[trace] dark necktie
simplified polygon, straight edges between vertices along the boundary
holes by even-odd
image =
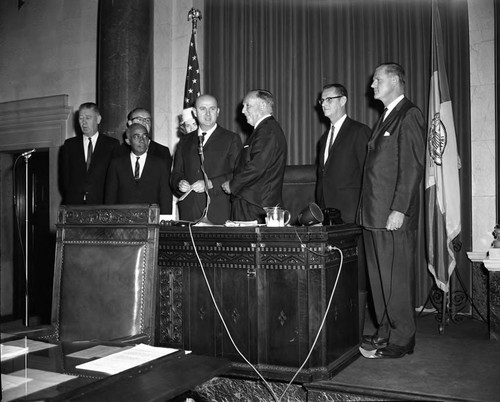
[[[384,121],[386,119],[387,115],[386,115],[388,110],[389,109],[385,108],[382,115],[382,120]]]
[[[330,133],[330,137],[325,150],[324,159],[325,164],[328,159],[331,148],[333,145],[335,138],[335,126],[333,125],[331,125]]]
[[[136,181],[138,181],[140,177],[140,166],[139,161],[140,157],[137,157],[136,160],[135,164],[134,177]]]
[[[91,163],[92,155],[93,151],[92,142],[91,138],[88,138],[88,142],[87,157],[86,166],[87,172],[89,168]]]
[[[372,132],[377,132],[377,131],[380,127],[384,119],[385,115],[387,111],[387,108],[385,108],[382,114],[379,118]]]
[[[331,136],[329,146],[329,151],[333,145],[335,138],[335,127],[334,125],[330,128],[332,128]]]
[[[207,134],[206,132],[202,132],[202,135],[200,141],[201,139],[201,145],[203,146],[206,134]]]

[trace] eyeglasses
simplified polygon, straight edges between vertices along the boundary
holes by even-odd
[[[142,122],[151,123],[151,118],[144,117],[140,116],[137,116],[132,118],[132,121],[138,120]]]
[[[337,95],[339,96],[328,97],[319,99],[318,102],[321,105],[326,102],[327,104],[331,103],[334,99],[343,97],[343,95]]]
[[[143,141],[147,141],[149,138],[146,132],[141,134],[133,134],[132,136],[132,140],[136,142]]]

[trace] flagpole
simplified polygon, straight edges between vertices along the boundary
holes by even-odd
[[[193,7],[189,10],[187,20],[191,20],[192,24],[192,33],[195,34],[197,33],[197,26],[198,20],[201,20],[202,18],[200,10]]]
[[[200,76],[199,67],[195,44],[195,38],[197,31],[197,27],[198,21],[202,19],[200,10],[196,9],[193,6],[188,13],[187,20],[192,22],[192,31],[189,56],[188,57],[188,69],[185,88],[184,107],[193,107],[196,97],[200,95]],[[202,216],[194,223],[197,224],[214,225],[208,218],[208,210],[210,205],[209,182],[204,165],[204,161],[203,144],[200,142],[199,150],[201,169],[205,186],[206,199],[206,206]]]
[[[198,21],[202,19],[200,10],[193,8],[188,11],[187,20],[192,22],[192,30],[189,48],[187,66],[187,71],[185,85],[183,105],[183,109],[185,109],[193,106],[195,99],[201,94],[200,77],[200,71],[196,47],[196,37]]]

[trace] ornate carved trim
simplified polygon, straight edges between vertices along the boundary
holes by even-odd
[[[131,224],[159,224],[159,208],[155,206],[147,207],[132,206],[124,208],[109,207],[101,206],[103,207],[93,206],[92,208],[82,207],[61,206],[59,211],[58,224],[79,224],[102,225]]]

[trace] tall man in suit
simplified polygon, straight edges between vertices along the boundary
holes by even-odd
[[[372,335],[364,335],[361,351],[365,357],[378,358],[399,358],[414,352],[416,325],[415,318],[414,293],[418,215],[419,209],[419,191],[424,171],[425,149],[425,120],[420,110],[404,96],[405,86],[404,70],[398,63],[384,63],[377,67],[374,74],[372,86],[375,99],[382,101],[386,109],[374,128],[369,142],[365,164],[359,210],[359,222],[362,226],[369,274],[378,327],[377,332]]]
[[[266,90],[253,90],[246,95],[243,101],[243,111],[248,123],[255,128],[249,137],[238,159],[237,165],[231,180],[225,182],[222,186],[227,193],[233,195],[232,202],[232,220],[238,220],[249,221],[256,220],[260,223],[265,223],[265,207],[283,206],[282,195],[282,188],[287,156],[287,145],[283,130],[273,116],[273,110],[274,100],[272,94]]]
[[[354,223],[356,215],[359,198],[363,168],[367,145],[371,132],[369,127],[348,117],[346,113],[346,107],[348,96],[346,88],[340,84],[329,84],[323,88],[322,97],[319,101],[325,116],[330,120],[331,124],[329,130],[325,132],[318,143],[316,200],[321,208],[335,208],[340,210],[342,218],[345,223]]]
[[[152,120],[150,112],[146,109],[138,107],[132,110],[127,116],[127,127],[128,127],[135,123],[141,124],[147,129],[148,137],[149,137],[148,154],[156,156],[163,160],[169,172],[170,172],[172,164],[172,157],[169,148],[152,140]],[[130,154],[131,150],[130,146],[125,139],[116,155]]]
[[[221,127],[217,122],[220,111],[217,100],[214,96],[206,94],[197,98],[195,102],[194,113],[198,120],[199,125],[198,129],[181,137],[176,150],[173,169],[171,178],[172,188],[177,189],[181,197],[177,203],[181,220],[197,221],[202,217],[207,206],[207,192],[210,199],[207,217],[212,224],[224,224],[230,217],[230,197],[222,191],[221,184],[232,177],[236,159],[242,147],[241,141],[238,135]],[[204,168],[209,182],[205,183],[201,163],[202,155],[204,159]]]
[[[97,128],[102,118],[95,103],[88,102],[79,106],[79,124],[83,135],[67,139],[64,144],[61,151],[61,165],[63,204],[102,204],[104,200],[104,190],[106,173],[113,154],[119,146],[119,142],[114,138],[99,133]]]
[[[126,142],[131,148],[131,152],[115,158],[111,161],[106,179],[105,204],[133,204],[138,203],[159,204],[161,214],[170,214],[172,209],[172,194],[168,184],[170,173],[167,169],[164,161],[159,157],[148,152],[148,148],[150,141],[146,127],[137,123],[133,123],[126,129]]]

